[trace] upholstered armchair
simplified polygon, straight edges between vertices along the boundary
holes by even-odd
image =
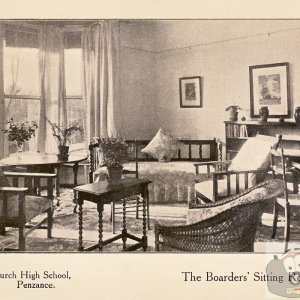
[[[53,181],[57,174],[28,173],[4,172],[0,168],[0,244],[3,240],[2,246],[3,250],[13,250],[26,251],[25,237],[37,228],[47,228],[47,237],[51,239],[51,234],[53,219]],[[18,248],[11,248],[11,240],[8,246],[5,246],[5,236],[7,227],[18,228]],[[46,179],[47,185],[47,196],[41,196],[41,179]],[[34,224],[30,223],[34,218],[45,213],[46,217]],[[24,182],[24,187],[17,187],[21,177]],[[12,179],[13,186],[11,186],[8,178]],[[42,226],[47,221],[47,227]],[[25,231],[25,227],[30,229]]]
[[[269,153],[271,148],[277,149],[281,139],[281,136],[274,137],[261,135],[254,137],[248,138],[232,161],[231,160],[223,161],[215,161],[199,163],[195,163],[196,175],[198,175],[200,167],[206,166],[207,170],[207,177],[212,179],[204,182],[196,183],[195,188],[197,200],[207,203],[219,200],[242,192],[248,188],[253,186],[257,183],[261,182],[265,179],[270,167]]]
[[[265,181],[247,190],[242,193],[219,201],[206,204],[191,206],[188,212],[187,220],[188,224],[179,226],[166,226],[155,223],[155,251],[199,252],[252,252],[254,248],[255,235],[265,207],[269,201],[274,201],[275,197],[279,196],[284,191],[284,181],[274,179]]]

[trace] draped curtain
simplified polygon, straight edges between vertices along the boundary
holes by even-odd
[[[117,21],[102,21],[97,24],[84,29],[82,35],[83,85],[82,89],[83,93],[83,99],[86,109],[85,129],[88,142],[92,141],[93,137],[106,136],[114,136],[117,134],[118,120],[118,98],[119,80],[118,78],[119,72],[118,68],[119,64],[119,25]]]
[[[67,125],[67,110],[65,84],[64,59],[64,51],[63,32],[58,28],[51,26],[46,26],[39,30],[39,69],[41,93],[40,116],[37,148],[39,152],[57,153],[57,147],[56,142],[52,134],[51,126],[47,121],[47,119],[54,123],[64,127]]]

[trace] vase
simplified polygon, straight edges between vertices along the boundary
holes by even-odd
[[[58,159],[63,161],[67,161],[69,156],[69,146],[59,145],[58,148],[59,154],[57,154]]]
[[[229,116],[229,120],[233,122],[236,122],[238,119],[238,111],[231,111]]]
[[[117,167],[107,167],[109,179],[114,181],[115,180],[120,180],[122,177],[122,173],[123,167],[115,168]]]
[[[259,111],[259,114],[261,118],[261,122],[267,122],[267,120],[269,116],[269,110],[267,106],[262,106]]]
[[[300,107],[296,107],[295,110],[294,115],[295,121],[297,125],[300,125]]]
[[[19,159],[21,158],[21,154],[23,151],[24,146],[24,142],[22,142],[16,141],[17,147],[17,158]]]

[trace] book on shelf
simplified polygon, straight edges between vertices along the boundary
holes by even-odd
[[[248,135],[247,126],[243,124],[239,125],[240,124],[227,124],[226,129],[226,136],[229,137],[239,138],[240,137],[248,137]]]

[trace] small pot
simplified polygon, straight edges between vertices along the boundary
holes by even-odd
[[[300,125],[300,107],[296,107],[295,110],[294,115],[295,121],[297,125]]]
[[[114,167],[107,167],[109,179],[112,180],[120,180],[122,177],[122,173],[123,167],[118,168]]]
[[[233,122],[236,122],[238,119],[238,111],[231,111],[229,116],[229,120]]]
[[[59,145],[58,148],[59,154],[57,154],[58,159],[60,160],[67,161],[69,156],[69,146],[67,146]]]
[[[262,106],[259,111],[259,114],[261,118],[261,122],[267,122],[267,120],[269,116],[269,110],[267,106]]]

